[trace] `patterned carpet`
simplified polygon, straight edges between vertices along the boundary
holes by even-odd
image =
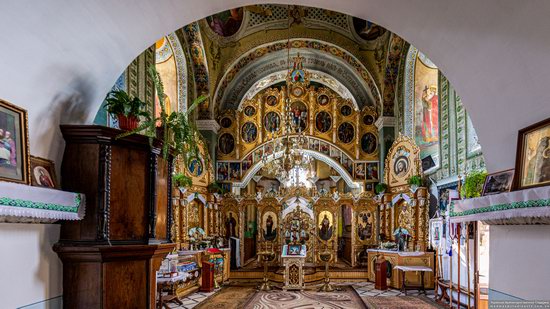
[[[421,309],[444,308],[428,298],[408,296],[392,296],[382,297],[363,297],[363,300],[369,309],[403,309],[408,308]]]
[[[366,308],[363,302],[354,289],[350,286],[342,286],[339,291],[332,292],[328,293],[318,292],[314,290],[296,291],[289,291],[275,290],[267,292],[257,292],[254,296],[247,304],[244,309],[270,309],[277,308],[281,309],[300,308],[312,308],[335,309],[360,308]]]
[[[240,309],[245,307],[246,303],[250,300],[252,296],[256,291],[255,286],[231,286],[225,287],[215,294],[208,299],[208,301],[204,301],[200,303],[193,308],[202,309]]]

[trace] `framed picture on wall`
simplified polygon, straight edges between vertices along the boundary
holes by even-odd
[[[30,161],[28,137],[28,128],[27,111],[0,99],[0,180],[20,183],[29,184],[30,180]]]
[[[520,130],[518,134],[518,141],[516,161],[516,188],[521,189],[540,186],[550,185],[550,118]]]
[[[38,157],[31,156],[30,160],[31,172],[31,186],[37,186],[51,188],[61,188],[57,182],[56,178],[54,162],[50,160]]]
[[[509,192],[512,186],[514,175],[514,169],[510,169],[512,170],[508,170],[490,174],[485,178],[485,183],[484,183],[482,196],[491,195],[505,192]]]

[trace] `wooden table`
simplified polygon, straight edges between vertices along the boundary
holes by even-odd
[[[406,296],[406,290],[409,289],[416,289],[420,288],[421,291],[426,295],[425,287],[424,282],[424,273],[427,272],[432,272],[432,269],[430,267],[422,266],[402,266],[398,265],[393,269],[400,270],[401,270],[402,276],[402,281],[401,290]],[[405,276],[406,272],[420,272],[421,279],[420,280],[420,286],[407,286]]]
[[[157,278],[158,303],[158,309],[162,309],[163,306],[168,309],[171,308],[166,304],[169,302],[175,302],[180,305],[184,305],[179,299],[176,294],[168,294],[163,296],[162,293],[163,289],[170,286],[175,285],[182,281],[186,278],[187,273],[180,273],[178,276],[169,278]],[[175,291],[177,289],[166,289]]]

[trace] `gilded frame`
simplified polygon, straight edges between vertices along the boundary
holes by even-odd
[[[30,158],[28,130],[28,118],[27,111],[6,101],[0,99],[0,108],[5,109],[9,112],[14,113],[17,117],[15,128],[19,130],[16,145],[19,143],[20,147],[20,159],[21,165],[16,168],[20,174],[19,178],[10,177],[0,174],[0,181],[6,181],[24,184],[30,184]]]

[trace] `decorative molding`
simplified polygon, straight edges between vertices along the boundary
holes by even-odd
[[[396,122],[396,118],[395,117],[385,116],[381,116],[376,120],[375,125],[379,130],[383,128],[384,127],[395,127]]]
[[[215,133],[217,133],[221,127],[220,126],[216,120],[210,119],[200,119],[196,121],[197,130],[202,131],[211,131]]]

